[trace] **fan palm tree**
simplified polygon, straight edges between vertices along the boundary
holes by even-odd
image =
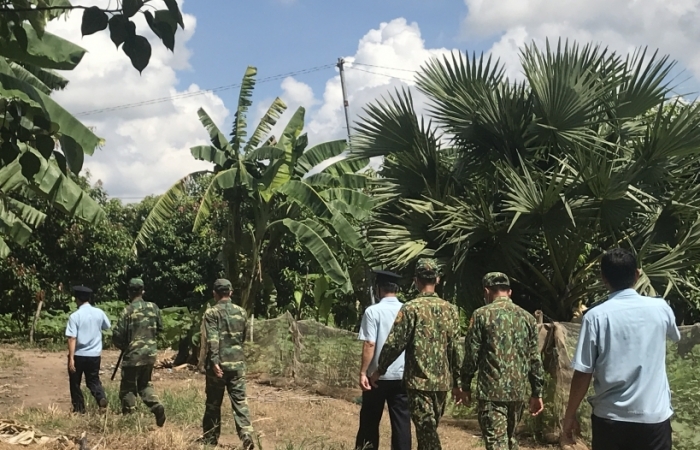
[[[687,271],[700,262],[700,203],[697,160],[700,153],[700,106],[672,99],[669,78],[674,62],[642,49],[626,57],[595,45],[560,44],[556,47],[530,45],[521,51],[524,80],[506,79],[503,65],[489,58],[456,54],[429,62],[417,76],[417,88],[430,99],[429,123],[416,115],[409,91],[400,92],[367,108],[359,126],[354,153],[357,157],[385,156],[385,164],[381,174],[391,182],[384,188],[391,199],[380,206],[370,231],[370,241],[386,262],[405,267],[418,255],[439,257],[446,265],[446,291],[468,310],[480,305],[480,277],[489,270],[508,271],[516,281],[521,301],[557,320],[570,320],[575,305],[592,303],[604,293],[595,271],[601,252],[613,246],[624,246],[636,250],[643,270],[638,288],[647,293],[676,296],[678,300],[694,288]]]
[[[194,157],[214,164],[214,174],[202,199],[192,230],[197,231],[210,215],[221,195],[227,206],[229,226],[224,231],[226,242],[222,254],[227,274],[240,287],[241,305],[252,310],[255,293],[265,284],[265,262],[285,233],[292,233],[314,258],[326,275],[346,292],[352,289],[348,272],[337,260],[334,250],[340,242],[368,255],[371,250],[352,222],[368,218],[374,202],[362,189],[367,185],[367,176],[356,173],[368,164],[367,160],[344,161],[341,156],[347,149],[345,141],[332,141],[306,149],[308,140],[302,132],[305,110],[301,107],[294,113],[278,139],[268,134],[287,107],[279,98],[274,101],[251,136],[246,141],[247,115],[255,82],[256,68],[249,67],[244,76],[230,141],[226,138],[203,109],[198,112],[200,120],[209,133],[211,145],[193,147],[191,151]],[[162,196],[144,223],[135,243],[135,249],[144,248],[162,223],[175,213],[178,199],[184,194],[187,181],[203,172],[198,172],[181,179]]]

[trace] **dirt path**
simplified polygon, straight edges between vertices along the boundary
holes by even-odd
[[[253,381],[248,384],[249,403],[256,430],[261,435],[264,448],[273,449],[291,442],[309,445],[324,443],[343,444],[352,449],[357,428],[359,406],[351,402],[315,395],[296,389],[281,389]],[[8,417],[19,408],[56,408],[66,411],[70,409],[70,402],[65,353],[43,352],[39,350],[3,349],[0,353],[0,417]],[[159,395],[174,395],[179,392],[194,392],[194,396],[184,408],[191,409],[190,430],[195,433],[200,425],[204,386],[203,376],[190,372],[185,373],[159,370],[154,374],[154,383]],[[465,429],[452,424],[445,424],[439,429],[445,450],[484,448],[474,430]],[[117,389],[119,380],[119,374],[114,382],[109,380],[118,356],[117,351],[107,351],[103,353],[102,368],[102,381],[106,388]],[[388,448],[390,432],[388,420],[383,420],[381,430],[382,448]],[[238,443],[231,424],[224,427],[223,443],[232,444]],[[230,409],[225,402],[223,420],[232,423]],[[170,422],[169,427],[179,427]]]

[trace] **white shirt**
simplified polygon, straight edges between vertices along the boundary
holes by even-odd
[[[395,297],[385,297],[378,303],[367,308],[364,313],[359,334],[359,340],[375,343],[375,351],[367,372],[367,376],[371,376],[377,369],[379,356],[386,340],[397,316],[402,306],[401,302]],[[402,353],[389,367],[386,373],[379,380],[399,380],[403,379],[404,366],[404,353]]]

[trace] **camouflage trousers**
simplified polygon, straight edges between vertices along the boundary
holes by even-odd
[[[408,389],[409,408],[412,420],[416,430],[417,450],[441,450],[441,445],[437,430],[440,420],[444,414],[448,392],[436,391],[423,391]]]
[[[217,378],[209,368],[206,378],[206,402],[203,420],[203,440],[207,443],[214,445],[218,443],[221,430],[221,408],[225,391],[227,391],[232,406],[235,424],[239,438],[244,442],[248,441],[252,442],[253,429],[250,419],[250,414],[246,397],[245,377],[243,371],[225,372],[222,378]]]
[[[478,418],[484,441],[487,450],[518,450],[518,444],[515,434],[515,430],[521,419],[525,404],[522,402],[498,402],[479,400],[478,405]]]
[[[126,414],[134,411],[136,407],[136,395],[140,396],[143,402],[153,411],[153,408],[161,404],[154,390],[151,380],[153,365],[143,365],[145,366],[122,367],[119,395],[122,407],[122,413]]]

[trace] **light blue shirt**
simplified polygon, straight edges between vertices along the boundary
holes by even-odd
[[[88,303],[84,303],[75,312],[70,315],[65,333],[66,337],[71,337],[76,338],[76,347],[75,356],[97,357],[101,355],[102,347],[102,335],[101,331],[109,329],[111,325],[109,320],[105,313],[100,309],[92,306]]]
[[[366,374],[370,376],[377,370],[379,357],[383,346],[387,338],[395,320],[402,306],[401,302],[395,297],[385,297],[378,303],[367,308],[364,313],[359,334],[359,340],[375,343],[375,349],[373,357]],[[389,367],[386,373],[378,379],[382,380],[399,380],[403,379],[404,366],[404,353],[402,353]]]
[[[654,424],[664,422],[672,416],[671,393],[666,372],[666,337],[676,342],[680,340],[680,333],[675,323],[674,313],[663,299],[640,296],[633,288],[612,293],[607,301],[589,310],[584,316],[577,347],[572,366],[574,370],[585,373],[593,373],[595,395],[588,399],[593,408],[593,414],[601,418],[625,422]]]

